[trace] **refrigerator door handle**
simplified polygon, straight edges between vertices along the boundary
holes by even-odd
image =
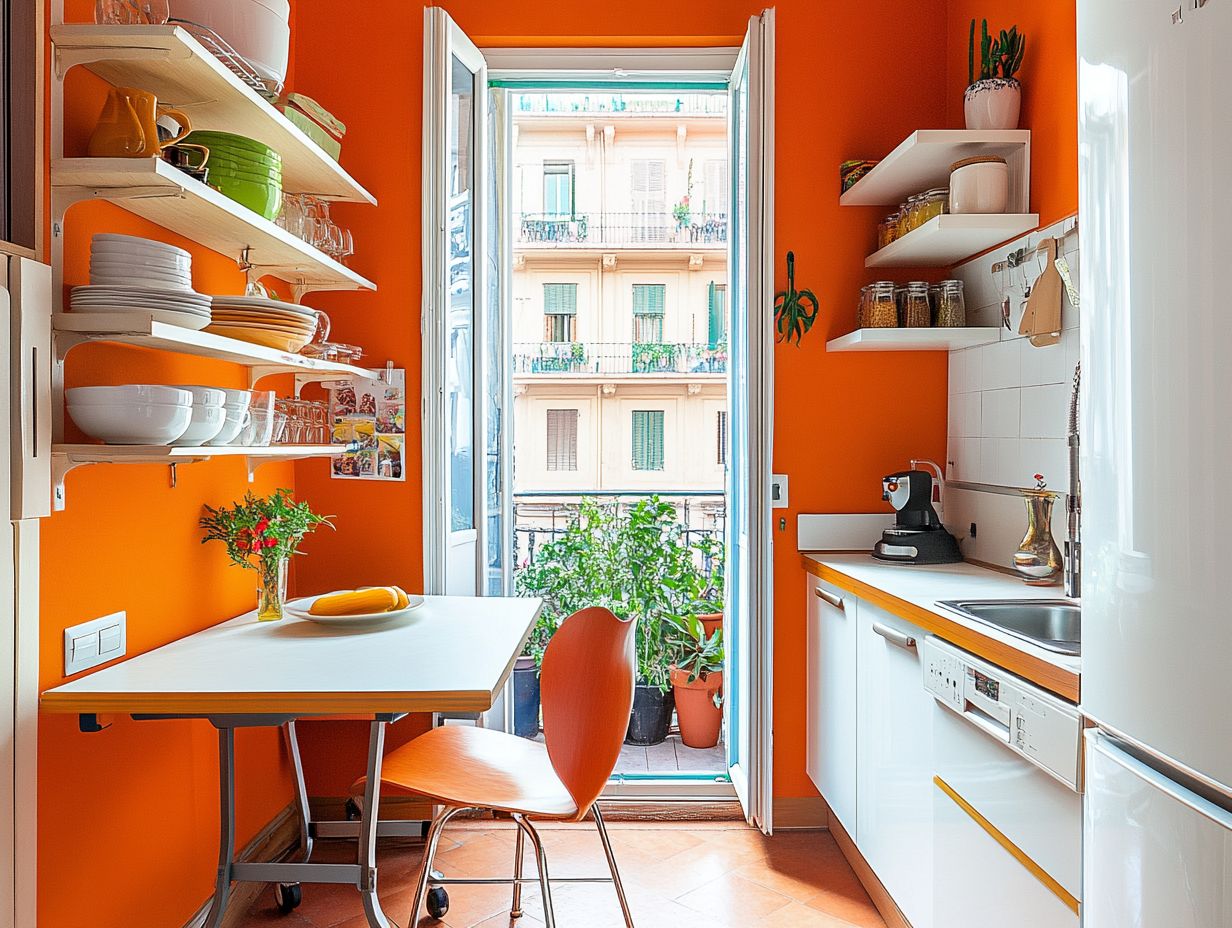
[[[1166,794],[1173,799],[1227,831],[1232,832],[1232,808],[1227,808],[1186,787],[1181,781],[1187,778],[1183,772],[1159,769],[1127,751],[1122,742],[1105,732],[1092,729],[1087,734],[1090,749],[1097,752],[1137,777],[1150,787]],[[1223,796],[1223,800],[1232,806],[1232,801]]]

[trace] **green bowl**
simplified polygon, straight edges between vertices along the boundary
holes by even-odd
[[[206,145],[212,151],[216,148],[221,151],[229,150],[262,160],[281,163],[281,156],[272,148],[255,140],[230,133],[207,130],[196,130],[183,140],[187,143]]]
[[[207,166],[211,171],[233,175],[243,175],[250,179],[265,180],[281,182],[282,174],[281,169],[271,168],[259,168],[238,164],[222,159],[216,160],[211,158]]]
[[[246,207],[268,220],[273,221],[279,213],[282,200],[282,189],[280,184],[253,182],[223,175],[215,175],[211,172],[209,180],[222,194]]]
[[[242,152],[214,146],[210,150],[210,161],[219,160],[224,160],[244,167],[279,170],[283,167],[280,159],[273,160],[254,157]]]

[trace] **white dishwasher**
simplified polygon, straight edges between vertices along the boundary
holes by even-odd
[[[951,928],[1078,928],[1081,885],[1082,806],[1079,792],[1082,722],[1077,708],[1030,683],[930,635],[923,644],[924,687],[938,702],[933,723],[934,792],[934,925]]]

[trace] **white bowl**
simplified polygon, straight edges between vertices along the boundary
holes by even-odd
[[[234,444],[236,440],[247,427],[250,421],[250,413],[246,404],[242,406],[227,406],[223,408],[225,421],[220,431],[205,443],[210,446],[222,446]]]
[[[81,406],[108,405],[140,405],[155,404],[178,405],[193,405],[193,394],[188,389],[161,385],[130,384],[118,386],[100,386],[72,388],[65,391],[66,400],[70,405]]]
[[[187,20],[210,28],[235,48],[264,77],[282,84],[286,75],[290,42],[289,5],[284,16],[282,3],[275,4],[270,0],[266,0],[268,6],[257,0],[171,0],[170,10],[173,17]]]
[[[226,407],[235,407],[246,410],[251,401],[252,391],[217,387],[206,385],[177,385],[178,389],[190,391],[201,391],[216,391],[224,394],[220,403]]]
[[[227,391],[221,388],[196,385],[176,385],[177,389],[191,393],[194,406],[204,406],[221,408],[228,402]]]
[[[190,423],[186,431],[172,443],[178,446],[200,446],[216,438],[225,426],[227,421],[227,411],[220,405],[207,405],[195,404],[193,408]]]
[[[181,437],[191,424],[193,405],[150,403],[142,405],[77,405],[69,402],[68,413],[80,429],[88,435],[109,444],[142,445],[167,445]]]

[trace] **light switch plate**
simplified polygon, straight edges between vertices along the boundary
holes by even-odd
[[[788,508],[788,476],[784,474],[772,474],[771,490],[772,508]]]
[[[126,612],[122,611],[64,629],[64,674],[68,676],[126,655]]]

